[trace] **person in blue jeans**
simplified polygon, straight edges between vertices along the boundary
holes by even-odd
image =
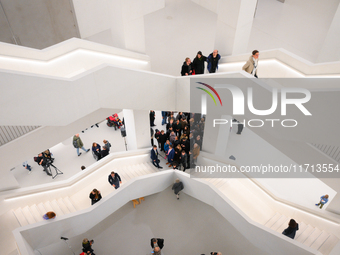
[[[90,151],[90,149],[85,149],[83,145],[83,143],[79,136],[79,134],[75,134],[77,135],[74,135],[73,140],[73,145],[77,150],[77,155],[79,156],[83,153],[79,153],[79,148],[80,148],[86,152]]]
[[[32,166],[28,165],[28,161],[24,161],[26,162],[23,162],[23,167],[29,171],[28,174],[32,173],[31,172],[31,167]]]
[[[317,206],[320,206],[320,209],[322,209],[323,205],[327,203],[328,201],[329,196],[327,194],[323,196],[321,196],[320,201],[318,204],[314,204]]]
[[[161,112],[162,116],[162,125],[165,125],[167,122],[167,112],[165,111],[163,111]]]

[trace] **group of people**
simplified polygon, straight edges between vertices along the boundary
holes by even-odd
[[[193,61],[188,57],[184,60],[181,70],[181,76],[195,75],[200,74],[204,74],[205,66],[205,62],[207,62],[207,68],[209,73],[215,73],[218,69],[218,64],[221,57],[218,53],[218,50],[214,50],[208,57],[204,56],[201,51],[198,51],[196,56]],[[259,52],[258,50],[253,50],[251,55],[248,60],[242,68],[245,71],[252,75],[256,78],[258,78],[257,73],[258,64]]]
[[[103,140],[104,145],[102,146],[95,142],[93,142],[92,147],[92,152],[94,157],[97,161],[103,158],[108,155],[110,151],[111,145],[107,140]]]
[[[175,118],[173,112],[162,111],[162,125],[166,125],[166,131],[156,129],[155,137],[158,143],[158,148],[165,153],[165,160],[166,158],[168,167],[173,167],[173,169],[178,169],[179,167],[183,167],[183,171],[193,166],[196,162],[202,147],[202,141],[205,122],[205,118],[201,118],[201,114],[195,114],[179,112]],[[159,164],[160,160],[158,159],[159,153],[156,145],[153,145],[151,152],[151,157],[153,165],[158,168],[163,168]]]
[[[205,66],[205,62],[207,62],[207,68],[210,74],[211,73],[215,73],[218,69],[218,63],[221,57],[218,53],[218,50],[214,50],[208,57],[204,56],[201,51],[198,51],[196,56],[193,61],[192,63],[190,57],[187,57],[184,62],[181,69],[181,75],[184,76],[202,74],[204,74]]]
[[[104,157],[108,155],[110,151],[111,145],[108,140],[103,140],[104,145],[101,147],[98,143],[94,142],[93,141],[92,147],[92,151],[93,155],[96,160],[99,160]],[[81,149],[86,152],[88,152],[91,150],[85,148],[81,139],[79,136],[79,134],[75,134],[73,138],[73,145],[77,150],[77,155],[79,156],[83,153],[79,152],[79,149]]]

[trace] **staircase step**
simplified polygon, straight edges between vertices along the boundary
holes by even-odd
[[[123,169],[122,173],[123,177],[124,175],[126,180],[125,182],[130,180],[131,179],[135,177],[130,173],[126,167],[122,167],[122,171]]]
[[[159,171],[158,168],[156,168],[153,164],[151,169],[151,167],[150,167],[146,164],[143,163],[139,165],[141,165],[141,166],[144,170],[146,172],[150,174],[151,174],[155,173]]]
[[[37,208],[40,213],[41,217],[43,217],[44,213],[45,215],[47,211],[43,204],[44,203],[39,203],[37,206]]]
[[[298,241],[302,243],[304,243],[309,236],[314,232],[315,228],[311,227],[313,226],[308,225],[305,231],[303,231],[303,233],[297,238],[295,239]]]
[[[319,229],[315,228],[312,234],[305,240],[304,244],[308,246],[311,246],[314,242],[321,234],[322,233],[320,229],[319,231]]]
[[[24,206],[26,207],[22,208],[22,211],[25,217],[29,224],[37,223],[36,222],[36,221],[31,212],[30,211],[29,207],[28,206]]]
[[[52,200],[50,203],[52,207],[54,212],[59,216],[64,215],[64,213],[60,208],[56,200]]]
[[[146,175],[148,174],[142,166],[141,168],[141,164],[136,164],[138,165],[134,165],[133,167],[136,172],[140,175]]]
[[[213,184],[218,188],[222,187],[224,185],[228,182],[228,179],[218,178],[217,177],[218,181]]]
[[[144,166],[147,171],[148,169],[148,171],[153,173],[158,172],[159,172],[159,168],[158,170],[152,163],[143,163],[142,165]]]
[[[153,172],[159,172],[160,170],[155,167],[151,162],[146,162],[148,163],[143,163],[144,166],[149,170]],[[159,164],[164,168],[165,168],[164,165],[161,165],[161,161]]]
[[[281,213],[280,215],[277,211],[273,216],[273,217],[270,218],[265,224],[266,227],[271,228],[275,223],[281,216]]]
[[[270,228],[276,231],[278,231],[276,230],[280,228],[278,227],[280,227],[285,223],[286,223],[288,219],[285,215],[281,215],[281,216]]]
[[[58,204],[60,208],[63,212],[65,214],[71,213],[70,212],[70,211],[64,203],[63,199],[61,198],[60,197],[57,201]]]
[[[121,165],[119,172],[117,170],[117,172],[121,178],[123,183],[124,183],[130,180],[131,178],[131,177],[127,172],[126,168],[122,166]]]
[[[307,228],[308,227],[307,224],[306,224],[303,222],[297,224],[299,224],[299,229],[296,233],[295,239],[297,239]]]
[[[276,229],[277,232],[282,233],[284,230],[285,229],[287,228],[290,220],[288,217],[287,219],[284,223],[283,221],[283,224]],[[299,225],[299,230],[300,228],[300,223]]]
[[[50,211],[54,211],[54,210],[50,202],[49,201],[45,201],[47,202],[43,203],[44,207],[45,207],[46,211],[45,213]]]
[[[126,167],[128,172],[129,172],[133,179],[134,178],[138,177],[138,175],[131,166],[127,165],[129,166]]]
[[[23,226],[28,225],[28,221],[27,220],[23,214],[21,208],[19,208],[13,211],[13,212],[18,221],[21,226]]]
[[[76,212],[77,210],[77,209],[72,202],[69,197],[65,197],[64,199],[63,197],[64,204],[66,205],[70,212]]]
[[[132,165],[134,166],[129,166],[130,170],[135,176],[136,177],[140,177],[138,176],[146,175],[135,166],[137,165]]]
[[[327,255],[331,252],[334,247],[338,242],[339,240],[335,235],[331,234],[330,235],[326,240],[321,246],[318,250],[320,252],[325,255]]]
[[[322,231],[321,235],[318,237],[310,247],[316,250],[318,250],[327,239],[329,238],[330,234],[324,231]]]
[[[43,221],[43,217],[42,219],[43,213],[42,215],[35,204],[31,206],[30,209],[31,212],[36,221],[36,222]]]

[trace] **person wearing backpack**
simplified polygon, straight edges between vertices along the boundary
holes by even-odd
[[[85,149],[82,141],[79,136],[79,134],[75,134],[77,135],[74,135],[73,140],[73,144],[74,148],[78,149],[77,150],[77,155],[79,156],[83,153],[79,152],[79,148],[80,148],[86,152],[90,151],[90,149]]]

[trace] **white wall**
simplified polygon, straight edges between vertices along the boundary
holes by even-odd
[[[253,27],[248,47],[249,54],[255,49],[262,51],[277,48],[283,48],[296,54],[309,61],[316,62],[322,46],[329,30],[333,18],[339,4],[339,0],[328,0],[324,1],[312,0],[302,0],[298,1],[292,0],[287,0],[283,3],[271,0],[259,0],[255,20],[254,18]],[[327,61],[335,61],[339,60],[338,55],[333,53],[329,53]],[[337,38],[340,36],[337,33]]]
[[[108,0],[94,1],[88,0],[84,1],[80,0],[73,0],[75,10],[81,36],[81,38],[103,43],[108,45],[144,53],[145,51],[144,15],[155,11],[164,7],[164,0],[150,0],[144,1],[128,0],[124,1],[114,0]]]
[[[176,94],[175,78],[146,72],[110,66],[108,66],[91,72],[86,72],[78,76],[74,80],[58,79],[53,79],[45,77],[31,76],[1,72],[0,77],[8,82],[0,84],[0,88],[3,92],[0,96],[0,115],[5,117],[0,120],[0,125],[21,125],[26,122],[27,125],[58,126],[66,125],[95,111],[101,108],[126,109],[143,109],[147,110],[152,109],[158,110],[175,108],[175,101],[171,99],[174,98]],[[147,100],[147,98],[155,93],[157,91],[157,100]],[[16,100],[11,100],[15,94]],[[20,99],[20,106],[16,103]],[[12,111],[8,115],[8,109]],[[25,108],[19,107],[24,104]],[[21,116],[19,119],[15,116]]]

